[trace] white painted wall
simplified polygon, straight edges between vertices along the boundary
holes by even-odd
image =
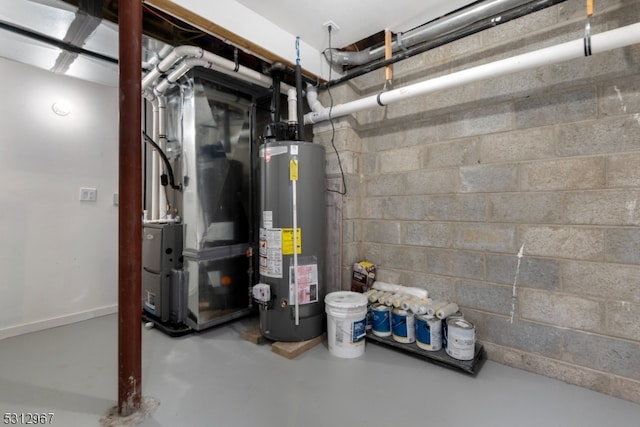
[[[0,312],[0,339],[117,311],[117,207],[113,205],[113,193],[117,192],[118,156],[118,89],[58,75],[29,66],[0,58],[0,91],[3,99],[0,103]],[[51,108],[53,101],[64,97],[71,103],[73,110],[66,118],[55,115]],[[79,202],[79,187],[92,187],[98,190],[97,202]]]

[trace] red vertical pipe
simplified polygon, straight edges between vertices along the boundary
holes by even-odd
[[[141,72],[142,0],[118,0],[119,42],[119,219],[118,324],[118,411],[120,415],[126,416],[139,409],[141,400],[141,313],[142,203],[141,104]]]

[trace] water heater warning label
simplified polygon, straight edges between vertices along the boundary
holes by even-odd
[[[294,239],[293,228],[282,228],[282,253],[285,255],[293,255]],[[296,240],[297,254],[301,254],[302,242],[301,229],[297,227],[296,232]]]
[[[259,256],[260,262],[260,274],[267,277],[278,278],[283,278],[283,259],[282,254],[283,252],[282,229],[264,228],[260,228]]]
[[[297,273],[298,287],[298,303],[300,305],[313,303],[318,301],[318,273],[317,264],[310,264],[306,265],[298,265],[294,272],[294,266],[290,266],[289,271],[290,275],[289,286],[289,298],[292,304],[295,302],[295,276]]]

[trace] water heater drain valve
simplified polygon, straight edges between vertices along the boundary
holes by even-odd
[[[257,302],[262,303],[268,303],[271,299],[271,289],[270,285],[262,283],[257,283],[253,288],[253,297]]]

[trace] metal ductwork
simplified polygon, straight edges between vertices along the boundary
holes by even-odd
[[[500,20],[500,14],[513,9],[523,8],[523,14],[529,13],[532,4],[541,3],[541,0],[486,0],[460,10],[445,17],[431,22],[404,33],[398,33],[395,41],[392,42],[392,51],[395,52],[456,32],[477,22],[495,17],[497,25]],[[357,52],[334,49],[327,49],[324,54],[329,63],[341,66],[354,66],[367,64],[383,57],[385,52],[385,46],[370,48]]]

